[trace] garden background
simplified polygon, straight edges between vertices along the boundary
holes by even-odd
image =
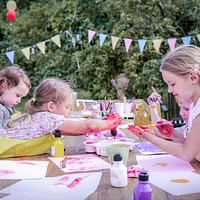
[[[200,47],[200,7],[199,0],[183,0],[179,1],[163,0],[47,0],[22,0],[15,0],[17,6],[15,10],[16,16],[15,20],[11,22],[7,19],[6,14],[8,11],[6,6],[7,0],[0,0],[0,69],[13,64],[17,64],[26,70],[31,80],[33,88],[43,79],[47,77],[54,77],[61,78],[69,82],[73,85],[74,90],[78,92],[78,98],[84,98],[101,99],[105,97],[115,99],[117,98],[117,92],[109,80],[116,79],[123,72],[130,81],[125,94],[127,98],[133,97],[146,99],[151,92],[150,86],[153,85],[162,96],[165,104],[168,105],[169,101],[166,84],[163,81],[159,69],[162,59],[167,52],[176,46],[184,44],[192,44]]]

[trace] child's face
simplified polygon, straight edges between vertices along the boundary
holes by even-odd
[[[185,123],[188,123],[189,113],[189,109],[190,111],[189,106],[185,106],[181,105],[180,108],[180,114],[183,119]]]
[[[177,101],[180,102],[187,103],[185,102],[190,102],[191,99],[194,92],[193,89],[195,87],[192,87],[192,82],[189,76],[189,74],[188,72],[188,76],[182,77],[174,74],[170,72],[162,70],[162,76],[165,82],[167,83],[168,87],[168,92],[173,94]]]
[[[12,107],[16,106],[17,104],[21,102],[21,98],[26,96],[28,94],[29,90],[29,88],[25,85],[26,84],[22,81],[21,80],[17,86],[6,89],[5,90],[2,95],[1,94],[0,100],[5,106]]]
[[[54,113],[57,114],[63,115],[64,117],[68,118],[71,113],[71,110],[69,104],[65,103],[67,102],[65,101],[61,104],[56,105],[55,110],[54,108]]]

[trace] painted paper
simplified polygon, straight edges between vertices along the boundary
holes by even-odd
[[[83,200],[85,199],[96,190],[99,184],[101,178],[102,172],[99,172],[95,173],[80,173],[63,175],[63,176],[50,177],[42,179],[30,180],[23,180],[16,183],[0,191],[2,193],[10,194],[14,195],[16,192],[22,192],[26,191],[26,193],[30,193],[30,197],[32,193],[39,195],[38,196],[38,197],[42,195],[49,195],[53,198],[54,197],[59,200],[75,199],[76,200]],[[18,198],[14,198],[12,199],[16,199]],[[24,199],[26,198],[22,198],[20,199]]]
[[[0,179],[27,179],[40,178],[44,178],[46,174],[49,161],[31,161],[27,160],[19,161],[11,161],[1,160],[0,163]]]
[[[103,160],[92,154],[84,154],[80,155],[77,155],[61,157],[57,158],[53,157],[49,157],[49,159],[53,162],[61,169],[65,172],[70,172],[83,171],[87,171],[105,169],[109,169],[111,165]]]
[[[176,196],[177,195],[183,195],[195,193],[200,193],[200,175],[194,172],[184,171],[178,171],[174,172],[150,172],[149,175],[149,181],[156,186],[169,193]]]
[[[139,165],[149,172],[156,171],[194,171],[194,169],[189,162],[178,158],[171,155],[151,155],[147,156],[136,156],[137,161],[138,165]]]
[[[138,151],[144,155],[149,155],[158,154],[162,154],[166,153],[166,152],[162,150],[153,144],[149,142],[142,142],[140,143],[134,143],[133,145]]]

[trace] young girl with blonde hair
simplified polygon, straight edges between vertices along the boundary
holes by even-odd
[[[47,78],[41,82],[35,90],[33,98],[26,103],[26,109],[27,113],[17,117],[11,120],[7,124],[7,130],[0,130],[0,137],[9,138],[28,140],[41,137],[45,135],[54,133],[55,130],[60,130],[62,135],[70,135],[74,136],[79,135],[90,134],[109,129],[112,129],[118,126],[121,122],[120,115],[108,115],[105,120],[89,119],[82,121],[68,119],[70,112],[70,108],[73,103],[73,97],[72,90],[69,85],[65,82],[61,80],[54,78]]]
[[[162,76],[164,80],[168,86],[168,92],[173,94],[177,101],[184,104],[190,102],[190,111],[188,123],[188,132],[186,140],[183,144],[171,142],[158,137],[155,135],[150,134],[146,131],[138,127],[136,128],[140,132],[139,136],[151,142],[168,153],[175,156],[185,160],[190,161],[196,157],[200,162],[200,157],[198,153],[200,152],[200,89],[200,48],[196,46],[190,45],[182,45],[169,52],[164,59],[161,65],[160,69]]]
[[[5,68],[0,71],[0,129],[4,128],[4,127],[6,123],[11,117],[13,113],[13,111],[12,107],[16,106],[17,104],[21,102],[21,98],[26,96],[31,88],[31,84],[29,79],[23,69],[16,65],[17,66],[10,66]]]

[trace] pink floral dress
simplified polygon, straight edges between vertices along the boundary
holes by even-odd
[[[31,117],[31,121],[32,122],[28,123],[24,120],[23,119],[17,122],[16,121],[16,126],[14,128],[4,129],[0,129],[0,137],[7,138],[25,139],[26,140],[32,139],[43,136],[49,134],[51,134],[67,120],[69,120],[68,119],[61,115],[55,114],[48,112],[38,112],[40,113],[33,114]]]

